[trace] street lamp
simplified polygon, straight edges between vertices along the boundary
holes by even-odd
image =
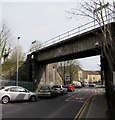
[[[18,66],[19,62],[19,41],[20,37],[17,37],[17,73],[16,84],[18,87],[18,70],[19,64]]]

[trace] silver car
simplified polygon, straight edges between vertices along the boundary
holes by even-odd
[[[8,103],[10,101],[18,101],[25,100],[29,100],[33,102],[37,100],[38,98],[38,94],[30,91],[22,87],[18,86],[4,86],[6,87],[1,87],[0,90],[0,101],[4,104]]]
[[[64,94],[68,93],[67,88],[66,88],[62,85],[55,85],[51,88],[54,89],[59,93],[57,94]]]
[[[51,88],[53,87],[49,86],[43,86],[41,87],[40,88],[40,89],[38,93],[38,96],[41,97],[53,97],[58,95],[58,92],[55,90]]]

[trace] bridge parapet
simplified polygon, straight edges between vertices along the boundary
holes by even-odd
[[[103,22],[100,22],[100,26],[98,22],[97,24],[95,20],[92,21],[91,21],[85,24],[71,30],[66,32],[51,39],[46,41],[47,42],[45,42],[41,44],[38,45],[40,46],[33,47],[31,48],[31,52],[35,52],[35,51],[43,49],[55,44],[66,40],[72,37],[77,36],[78,36],[84,33],[100,27],[101,26],[103,26]],[[115,17],[113,14],[115,14],[115,13],[111,12],[113,13],[109,13],[109,17],[110,15],[109,19],[105,19],[104,23],[107,24],[108,24],[114,21]],[[106,16],[103,17],[106,18]],[[34,44],[36,44],[35,42]]]
[[[101,53],[100,49],[102,36],[100,31],[100,29],[95,29],[95,30],[81,34],[81,35],[70,38],[65,41],[58,43],[46,48],[40,50],[35,52],[33,52],[34,57],[37,62],[44,62],[48,63],[57,62],[65,60],[75,59],[79,58],[92,56],[95,55],[100,55]],[[98,41],[98,45],[96,44]]]

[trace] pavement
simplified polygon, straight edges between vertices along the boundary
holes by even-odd
[[[112,117],[108,109],[107,102],[106,94],[105,93],[105,89],[103,88],[96,88],[95,91],[95,95],[90,98],[85,105],[85,106],[82,111],[80,117],[79,115],[79,119],[88,120],[88,119],[95,120],[101,119],[106,120],[111,120],[112,118]]]

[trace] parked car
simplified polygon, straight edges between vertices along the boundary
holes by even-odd
[[[58,94],[58,93],[54,88],[53,90],[51,86],[43,86],[41,87],[40,88],[40,89],[38,93],[38,96],[41,97],[51,97],[59,95]]]
[[[18,86],[3,86],[5,87],[1,87],[0,90],[0,99],[3,104],[5,104],[9,102],[10,101],[14,101],[25,100],[36,101],[38,98],[38,94],[30,91],[25,88]]]
[[[96,87],[96,84],[94,83],[89,83],[89,87]]]
[[[61,94],[68,93],[67,88],[63,88],[65,87],[62,85],[55,85],[51,88],[57,90],[58,93]]]
[[[64,85],[65,89],[66,87],[68,91],[74,91],[74,87],[70,84],[68,84]]]
[[[96,88],[105,88],[105,85],[96,85]]]
[[[81,88],[82,86],[81,82],[75,82],[74,85],[75,88]]]
[[[82,82],[82,86],[84,87],[88,87],[89,86],[89,82]]]

